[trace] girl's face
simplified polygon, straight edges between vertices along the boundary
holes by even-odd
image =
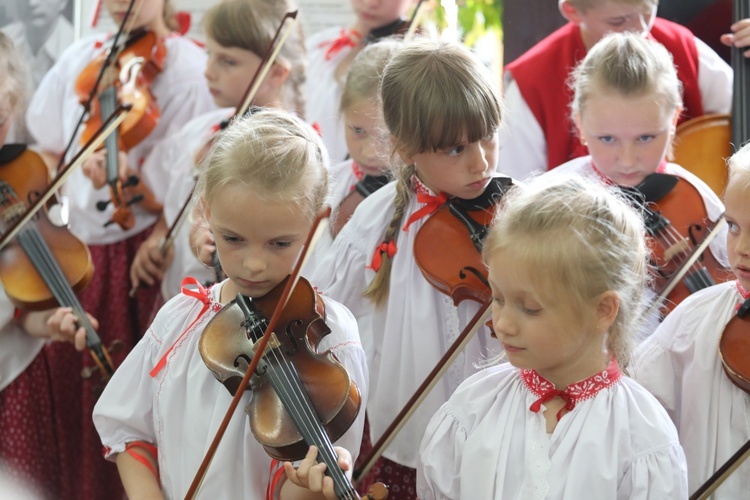
[[[357,17],[357,27],[366,34],[372,30],[389,24],[395,21],[404,15],[414,0],[351,0],[352,7]]]
[[[147,27],[160,36],[166,36],[169,32],[167,27],[163,18],[164,4],[165,0],[136,0],[131,15],[135,14],[135,19],[132,23],[132,30],[143,27]],[[130,0],[104,0],[104,3],[110,15],[116,24],[120,24],[125,16],[129,6]]]
[[[376,98],[369,99],[363,98],[350,104],[343,112],[345,124],[345,136],[349,154],[353,160],[362,170],[365,174],[375,176],[382,175],[388,170],[388,149],[390,145],[380,107]]]
[[[472,199],[481,195],[490,182],[495,172],[498,150],[497,133],[494,133],[484,139],[470,143],[465,137],[458,145],[442,150],[419,153],[411,157],[402,156],[402,160],[409,164],[414,164],[419,178],[426,186],[436,193],[444,192],[462,199]]]
[[[582,141],[587,145],[595,167],[616,184],[624,186],[635,186],[641,183],[647,175],[654,173],[667,155],[674,135],[679,110],[667,109],[659,103],[659,97],[653,94],[646,94],[635,97],[625,96],[613,91],[601,91],[594,89],[577,119],[576,119]]]
[[[503,345],[509,362],[520,369],[534,369],[560,389],[604,369],[608,363],[602,351],[603,336],[594,304],[591,311],[579,311],[562,295],[552,303],[544,303],[537,288],[526,269],[519,265],[512,252],[504,248],[492,253],[488,260],[489,278],[492,294],[492,325],[498,339]]]
[[[725,210],[725,216],[728,223],[727,250],[731,268],[740,283],[746,290],[750,290],[750,189],[744,188],[737,182],[730,182],[726,190],[724,198]]]
[[[261,62],[261,58],[251,51],[235,47],[225,47],[219,44],[209,37],[206,38],[206,49],[208,58],[204,75],[215,103],[220,107],[235,107],[239,106],[253,76],[256,72]],[[268,91],[268,86],[264,80],[254,99],[257,103],[263,103]]]
[[[230,184],[224,187],[221,193],[214,196],[206,210],[206,216],[215,240],[218,256],[224,272],[230,280],[222,294],[223,298],[233,298],[237,293],[256,298],[264,296],[288,276],[311,226],[311,222],[297,204],[290,204],[264,199],[242,186]]]

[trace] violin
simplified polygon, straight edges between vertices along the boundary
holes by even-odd
[[[124,182],[119,179],[118,154],[119,149],[126,152],[144,140],[155,129],[160,117],[160,111],[149,86],[163,69],[167,54],[164,42],[154,33],[144,28],[140,28],[132,33],[121,46],[114,46],[104,51],[85,67],[76,80],[75,89],[81,103],[85,105],[90,102],[89,117],[81,136],[81,142],[85,143],[100,126],[103,118],[110,116],[120,102],[132,105],[130,113],[121,126],[105,140],[107,182],[110,188],[111,200],[97,203],[97,210],[104,211],[111,202],[114,208],[112,218],[104,226],[115,223],[126,230],[134,226],[134,217],[129,206],[140,202],[147,211],[154,213],[161,212],[162,206],[148,189],[141,185],[137,176],[132,176]],[[125,188],[135,191],[129,199],[125,197]],[[119,55],[107,66],[114,52]]]
[[[655,291],[660,294],[673,276],[691,261],[692,251],[711,234],[714,224],[709,220],[702,197],[695,187],[686,180],[673,175],[655,173],[647,176],[641,184],[634,188],[620,187],[642,213],[648,235],[647,239],[653,266]],[[689,295],[704,288],[732,279],[731,272],[718,263],[710,251],[704,251],[697,261],[691,264],[681,281],[674,286],[662,308],[662,312],[666,314]]]
[[[438,290],[452,298],[455,305],[466,299],[482,303],[489,301],[491,294],[487,277],[487,271],[481,257],[481,251],[498,202],[512,185],[512,179],[505,177],[494,177],[482,195],[472,200],[451,199],[428,218],[419,230],[414,240],[414,253],[415,261],[429,283]]]
[[[45,310],[59,305],[71,308],[86,332],[86,343],[99,371],[106,382],[114,372],[114,367],[108,351],[99,338],[75,294],[88,284],[93,275],[93,268],[88,247],[63,226],[54,225],[47,216],[46,211],[40,210],[35,221],[27,223],[18,233],[16,237],[0,254],[0,279],[10,300],[22,310]],[[25,201],[29,203],[46,188],[47,168],[40,156],[21,145],[4,145],[0,151],[0,216],[6,224],[13,223],[26,209]],[[87,368],[81,375],[88,379],[94,371]]]
[[[336,210],[336,214],[331,224],[331,233],[334,239],[343,227],[349,220],[352,216],[356,208],[363,200],[376,191],[391,181],[388,175],[377,176],[365,175],[355,185],[352,190],[341,202]]]
[[[738,308],[737,312],[727,324],[721,336],[719,344],[719,353],[725,373],[734,384],[745,392],[750,394],[750,299],[746,299]],[[690,496],[690,500],[700,500],[707,499],[750,455],[750,439],[734,454],[700,487]]]

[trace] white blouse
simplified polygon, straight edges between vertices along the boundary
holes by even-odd
[[[520,499],[687,499],[686,464],[674,426],[653,396],[631,379],[623,377],[613,385],[598,392],[594,397],[578,402],[572,410],[562,416],[552,434],[547,433],[543,405],[538,413],[530,411],[530,407],[538,398],[525,385],[517,368],[505,363],[476,374],[464,382],[430,422],[420,447],[420,461],[417,474],[417,492],[421,500]]]
[[[206,59],[205,51],[187,38],[174,35],[166,38],[167,57],[163,70],[155,79],[150,88],[160,109],[160,118],[154,130],[142,141],[128,152],[129,167],[139,172],[141,179],[153,192],[159,202],[163,202],[168,179],[162,170],[141,169],[156,143],[195,116],[215,107],[203,75]],[[98,35],[81,40],[70,46],[43,79],[31,100],[26,117],[28,128],[41,149],[59,154],[64,150],[82,111],[75,89],[76,78],[103,48],[99,46],[106,36]],[[103,226],[111,217],[112,207],[102,212],[96,209],[96,202],[110,200],[109,187],[96,189],[80,168],[72,173],[61,191],[69,199],[71,230],[87,244],[107,244],[123,240],[142,231],[156,222],[158,214],[150,214],[137,204],[132,207],[136,220],[134,227],[126,231],[115,224]],[[68,158],[68,161],[80,148],[77,136]]]
[[[479,303],[466,300],[455,306],[452,299],[429,284],[414,260],[414,239],[427,218],[413,222],[407,231],[399,230],[397,234],[397,250],[392,263],[389,298],[381,309],[362,295],[375,273],[369,268],[376,248],[381,242],[394,210],[395,182],[391,182],[366,198],[359,206],[315,268],[310,270],[309,280],[320,290],[345,304],[359,320],[371,314],[371,320],[360,322],[362,341],[367,353],[370,370],[370,396],[367,408],[372,441],[377,441],[429,373],[479,309]],[[383,454],[388,459],[412,468],[416,467],[419,442],[429,420],[464,379],[478,370],[478,364],[495,354],[489,346],[489,330],[483,325]],[[423,205],[412,195],[405,210],[401,225]]]
[[[46,340],[42,338],[37,338],[30,335],[14,320],[15,307],[10,301],[4,289],[0,286],[0,392],[4,389],[18,377],[31,363],[45,345]]]
[[[162,308],[144,337],[117,370],[94,408],[94,423],[104,445],[107,458],[124,451],[126,443],[139,440],[155,444],[158,449],[159,472],[162,489],[168,499],[183,498],[231,402],[231,394],[213,375],[206,366],[199,352],[198,343],[205,326],[222,309],[218,300],[223,283],[210,288],[208,309],[200,316],[204,303],[186,295],[177,296]],[[261,498],[268,482],[271,459],[253,436],[245,412],[237,411],[233,417],[201,488],[201,498]],[[318,352],[330,350],[343,365],[359,388],[363,404],[367,400],[368,378],[365,357],[358,338],[355,321],[345,307],[326,297],[326,323],[332,331],[320,341]],[[362,406],[355,422],[336,444],[352,451],[355,456],[360,445],[365,412]],[[148,374],[168,351],[167,364],[153,377]],[[246,391],[240,407],[244,407],[251,401],[251,391]]]
[[[695,491],[750,438],[750,395],[734,385],[725,373],[719,354],[719,341],[725,326],[733,316],[741,297],[734,281],[717,285],[697,292],[686,299],[671,312],[652,336],[641,344],[635,355],[631,371],[635,379],[655,395],[665,408],[677,427],[687,460],[690,493]],[[746,461],[712,495],[715,500],[747,498],[750,491],[750,461]]]

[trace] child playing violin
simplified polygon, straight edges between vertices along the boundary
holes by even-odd
[[[358,319],[371,315],[372,321],[360,324],[363,343],[367,347],[372,389],[368,403],[369,437],[376,441],[479,309],[479,303],[465,300],[455,306],[453,298],[433,287],[418,266],[414,252],[415,239],[431,214],[452,199],[471,200],[491,211],[499,196],[496,188],[500,179],[494,177],[497,151],[496,133],[500,123],[500,97],[490,75],[476,57],[462,44],[422,40],[408,43],[393,56],[385,67],[381,87],[384,120],[392,138],[395,180],[366,198],[358,207],[311,274],[311,281],[323,292],[344,302]],[[416,498],[414,485],[418,443],[430,417],[466,377],[478,370],[476,364],[488,356],[488,331],[484,329],[472,340],[383,454],[383,458],[360,483],[366,492],[369,481],[383,481],[402,499]],[[433,245],[449,244],[441,239]]]
[[[724,211],[722,202],[703,181],[679,165],[667,161],[671,150],[676,124],[682,110],[681,85],[670,55],[663,46],[634,33],[614,33],[606,36],[592,48],[573,73],[571,80],[574,96],[571,106],[573,119],[577,126],[582,142],[588,146],[590,155],[577,158],[555,169],[554,172],[572,172],[628,188],[643,186],[654,180],[653,173],[666,174],[686,181],[690,191],[695,193],[696,210],[706,215],[693,222],[700,224],[718,221]],[[717,264],[715,274],[717,279],[727,276],[726,228],[722,227],[709,245],[710,253]],[[682,237],[666,244],[661,236],[670,229],[649,228],[655,240],[664,246],[664,260],[668,261],[669,252],[681,245]],[[682,197],[672,199],[671,210],[684,211],[689,198],[684,198],[688,192],[678,190]],[[660,207],[666,218],[670,218],[668,204]],[[678,251],[672,259],[678,261],[683,253]]]
[[[149,234],[158,217],[136,203],[129,207],[135,219],[132,229],[124,230],[116,224],[105,225],[113,214],[111,202],[102,213],[96,205],[110,200],[110,192],[105,184],[104,153],[100,152],[71,174],[61,191],[70,202],[70,227],[73,233],[89,245],[95,270],[93,279],[80,296],[83,307],[100,319],[103,341],[108,346],[116,339],[123,343],[123,352],[114,354],[113,360],[116,367],[146,330],[158,288],[143,290],[131,301],[127,295],[130,288],[128,273],[137,249]],[[166,51],[162,71],[155,76],[149,89],[160,110],[158,122],[150,134],[124,154],[118,154],[120,182],[134,172],[141,179],[138,188],[145,187],[161,203],[168,180],[162,171],[142,169],[154,145],[176,126],[214,106],[201,74],[206,55],[194,42],[173,32],[166,14],[172,9],[168,0],[138,0],[132,8],[133,22],[125,23],[136,33],[140,27],[157,36],[157,47],[162,41]],[[58,439],[59,446],[65,450],[64,476],[68,482],[59,496],[81,499],[119,496],[122,492],[115,467],[101,459],[101,446],[90,419],[95,400],[89,383],[80,381],[79,372],[91,363],[87,357],[53,345],[48,347],[57,407],[64,416],[58,424],[66,430]],[[70,46],[45,77],[32,98],[27,114],[27,125],[40,148],[53,156],[55,165],[69,140],[76,134],[74,129],[83,109],[75,90],[77,80],[92,60],[107,50],[107,36],[92,36]],[[103,4],[118,25],[124,20],[129,3],[121,0],[105,0]]]
[[[108,384],[95,409],[93,418],[109,459],[116,461],[129,498],[183,498],[230,403],[231,395],[214,376],[202,358],[198,345],[211,323],[240,292],[252,302],[261,300],[288,277],[328,190],[324,147],[318,135],[299,119],[286,112],[267,109],[234,121],[219,137],[204,162],[195,193],[197,205],[215,237],[218,255],[227,279],[208,290],[183,288],[183,294],[170,300],[157,315],[151,327]],[[267,485],[271,460],[252,433],[245,414],[235,414],[199,491],[202,498],[260,498]],[[320,340],[318,353],[330,349],[357,385],[363,405],[368,393],[366,364],[353,317],[342,305],[323,296],[325,323],[331,331]],[[361,408],[358,417],[338,442],[346,448],[357,448],[361,440],[364,412]],[[296,486],[285,481],[281,486],[280,498],[289,498]],[[244,405],[252,398],[245,392]]]
[[[13,305],[2,287],[0,287],[0,428],[4,429],[0,443],[0,462],[8,473],[6,480],[22,483],[38,498],[52,498],[61,489],[59,464],[62,460],[55,443],[56,429],[56,409],[49,385],[50,374],[46,352],[43,348],[47,341],[71,342],[79,352],[85,348],[85,330],[78,326],[76,317],[68,307],[34,312],[20,310]],[[25,94],[25,68],[9,37],[0,31],[0,74],[4,75],[0,87],[0,144],[4,145]],[[90,318],[94,326],[99,325],[94,318]]]
[[[669,417],[651,394],[623,373],[630,360],[633,335],[637,329],[647,264],[642,221],[631,207],[606,187],[572,175],[536,178],[528,186],[511,188],[500,208],[483,250],[492,292],[492,326],[510,361],[481,371],[464,381],[430,420],[418,451],[417,488],[421,500],[516,498],[687,498],[686,460]],[[321,468],[310,456],[295,470],[286,464],[287,475],[296,483],[330,495],[330,481],[322,478]]]
[[[552,169],[572,159],[587,154],[586,147],[579,141],[569,114],[570,93],[565,91],[565,84],[571,71],[606,33],[630,31],[640,33],[664,45],[673,57],[684,92],[684,107],[680,121],[710,113],[729,113],[732,100],[732,70],[715,52],[686,28],[656,16],[659,0],[559,0],[559,11],[569,22],[537,44],[520,57],[506,66],[503,86],[508,119],[501,140],[500,161],[507,174],[520,179]],[[722,36],[722,42],[740,47],[750,46],[746,27],[750,19],[730,26],[733,34]]]
[[[739,305],[747,302],[750,297],[750,146],[746,145],[729,159],[729,178],[724,197],[725,217],[728,224],[727,247],[729,261],[736,280],[707,288],[690,296],[669,314],[653,335],[641,344],[634,356],[633,377],[651,391],[662,404],[677,427],[687,459],[689,490],[693,493],[750,438],[750,399],[746,391],[737,386],[725,372],[718,344],[728,322],[737,315]],[[718,500],[742,498],[746,496],[750,482],[750,462],[746,461],[717,489],[712,498]]]
[[[307,120],[318,125],[333,163],[337,164],[347,157],[347,146],[338,112],[345,79],[354,58],[367,43],[378,37],[393,35],[406,23],[403,18],[410,6],[415,4],[415,0],[383,0],[376,2],[360,0],[351,0],[352,9],[356,17],[354,25],[349,28],[340,27],[324,30],[309,37],[306,41],[307,54],[309,65],[308,77],[305,87],[305,94],[309,103],[306,116]]]
[[[198,161],[216,135],[242,104],[242,100],[253,77],[259,69],[262,57],[268,50],[274,35],[285,14],[297,9],[291,1],[269,0],[227,0],[217,4],[204,13],[202,20],[206,34],[207,59],[204,75],[215,103],[219,108],[196,117],[156,147],[144,167],[166,170],[170,178],[164,201],[164,213],[151,234],[139,248],[130,271],[131,286],[136,287],[141,283],[152,287],[161,281],[161,293],[157,300],[157,309],[167,300],[180,293],[180,283],[185,276],[191,276],[204,283],[217,281],[216,271],[211,265],[212,256],[215,251],[214,240],[207,228],[184,223],[173,237],[173,254],[161,248],[162,240],[192,192],[198,172]],[[305,103],[301,88],[305,78],[304,44],[301,29],[298,25],[289,35],[252,101],[253,105],[293,110],[300,116],[304,116]],[[198,249],[198,253],[204,260],[197,258],[192,249]],[[194,239],[190,241],[191,231]]]

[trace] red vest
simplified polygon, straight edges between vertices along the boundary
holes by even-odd
[[[515,80],[524,99],[532,111],[544,134],[547,146],[548,170],[577,157],[588,154],[586,149],[579,141],[569,108],[573,95],[567,84],[570,72],[585,57],[586,51],[577,25],[569,23],[548,36],[506,67]],[[687,28],[657,17],[651,32],[651,37],[665,46],[672,55],[679,78],[683,85],[683,111],[680,122],[704,114],[698,82],[698,54],[694,36]]]

